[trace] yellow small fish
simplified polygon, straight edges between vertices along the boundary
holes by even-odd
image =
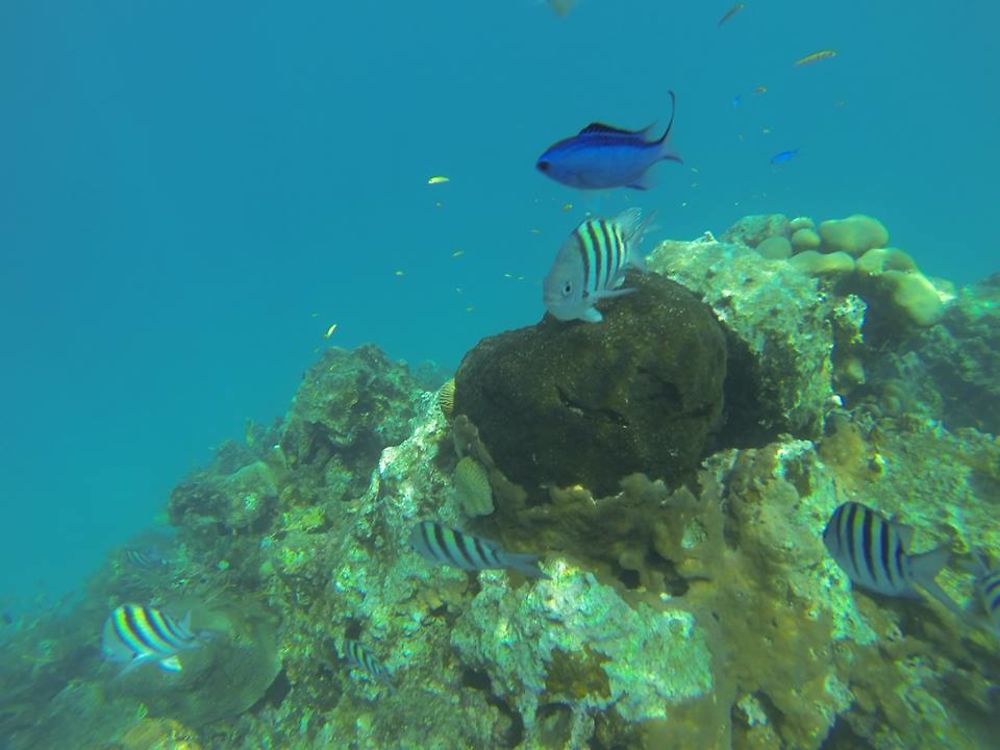
[[[465,251],[461,249],[456,249],[451,254],[453,258],[457,258],[463,256]]]
[[[393,274],[397,277],[403,277],[406,273],[402,270],[396,270]]]
[[[562,211],[567,212],[571,211],[573,208],[573,204],[568,202],[562,205]]]
[[[510,279],[514,278],[512,274],[508,272],[509,273],[504,273],[504,278]]]
[[[813,63],[818,61],[835,57],[838,53],[832,49],[823,49],[805,56],[795,61],[794,66],[799,67]]]
[[[328,328],[323,337],[326,339],[329,339],[337,329],[337,323],[332,323]]]
[[[450,182],[450,178],[446,176],[438,175],[437,176],[433,176],[428,179],[427,184],[432,185],[442,184]]]
[[[470,305],[465,308],[465,312],[470,313],[474,311],[475,307],[471,305]]]
[[[532,228],[528,231],[532,234],[538,235],[541,234],[541,230],[537,228]]]
[[[768,89],[765,85],[759,85],[753,90],[753,94],[760,95],[767,93]]]

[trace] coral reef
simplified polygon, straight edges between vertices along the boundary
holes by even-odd
[[[638,291],[609,303],[602,324],[565,324],[547,316],[539,324],[485,339],[466,355],[456,375],[455,413],[467,416],[479,429],[482,440],[503,472],[537,498],[545,496],[544,486],[582,484],[604,493],[613,492],[621,475],[639,470],[675,481],[695,467],[722,412],[722,385],[726,372],[725,340],[710,311],[681,286],[654,275],[631,275],[625,283]]]
[[[873,248],[881,248],[887,245],[889,238],[889,233],[883,224],[873,217],[861,214],[855,214],[843,219],[832,219],[821,222],[817,228],[825,252],[842,251],[856,257]]]
[[[177,484],[166,510],[177,533],[143,535],[111,554],[80,599],[11,624],[0,639],[0,744],[7,750],[52,747],[152,750],[162,748],[489,748],[499,750],[657,750],[676,747],[712,750],[860,750],[989,747],[995,735],[1000,656],[996,633],[985,625],[974,582],[975,554],[1000,550],[995,501],[1000,494],[999,283],[996,276],[939,300],[936,324],[917,326],[886,286],[894,273],[916,274],[912,258],[889,247],[871,219],[820,231],[822,253],[800,240],[815,222],[777,216],[747,217],[719,241],[663,242],[648,259],[652,274],[628,278],[639,291],[608,304],[602,325],[542,323],[486,340],[468,355],[457,374],[453,402],[438,370],[417,379],[374,347],[328,350],[306,374],[287,415],[270,428],[249,424],[243,441],[221,445],[212,463]],[[822,530],[835,507],[851,499],[914,527],[916,552],[950,542],[955,558],[937,581],[968,613],[960,619],[931,599],[894,599],[854,589],[823,547]],[[98,657],[97,641],[106,613],[125,599],[190,612],[204,645],[183,655],[184,671],[172,675],[148,664],[124,675]],[[406,542],[419,519],[431,519],[493,539],[507,551],[540,553],[544,580],[501,569],[470,573],[424,560]],[[361,642],[387,673],[374,675],[342,656],[348,643]],[[801,266],[841,263],[836,273]]]
[[[834,344],[834,305],[819,298],[816,282],[790,268],[786,262],[764,260],[741,245],[725,244],[706,238],[692,242],[663,241],[646,259],[649,269],[674,279],[701,296],[711,307],[728,334],[729,374],[725,388],[727,416],[726,441],[730,444],[762,442],[784,431],[803,437],[818,436],[833,393],[830,382]],[[787,220],[766,224],[787,226]]]

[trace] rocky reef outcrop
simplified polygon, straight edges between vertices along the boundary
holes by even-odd
[[[621,476],[638,470],[674,481],[696,468],[714,431],[720,424],[726,368],[725,339],[710,310],[686,289],[658,275],[632,275],[628,282],[637,291],[608,303],[602,324],[564,323],[548,317],[535,325],[484,339],[466,355],[455,377],[454,412],[469,417],[500,470],[534,496],[545,498],[549,486],[585,485],[605,494],[614,491]]]
[[[639,291],[608,304],[601,325],[549,322],[484,341],[439,393],[423,391],[405,368],[372,347],[329,351],[307,372],[288,415],[270,428],[256,426],[179,484],[167,505],[174,534],[164,534],[154,557],[139,539],[114,552],[81,601],[0,632],[0,733],[10,747],[189,748],[495,748],[499,750],[649,749],[834,750],[992,746],[1000,676],[997,634],[979,603],[975,572],[979,558],[998,564],[1000,533],[995,521],[1000,464],[996,425],[996,279],[958,291],[929,326],[892,315],[853,278],[804,271],[791,261],[807,250],[846,254],[855,265],[884,240],[877,224],[857,221],[833,229],[779,217],[747,219],[724,237],[662,243],[649,258],[652,275],[628,279]],[[913,552],[949,543],[954,559],[936,580],[966,611],[958,618],[932,600],[885,597],[854,588],[823,546],[822,532],[835,507],[847,500],[862,502],[914,528]],[[217,634],[174,675],[149,665],[123,677],[99,659],[95,644],[104,616],[123,599],[194,612],[194,623]],[[432,563],[409,549],[413,525],[426,518],[489,538],[506,551],[539,554],[544,580],[504,570],[470,572]],[[658,433],[661,418],[690,443],[664,462],[679,437]],[[362,645],[378,669],[349,656],[351,643]]]

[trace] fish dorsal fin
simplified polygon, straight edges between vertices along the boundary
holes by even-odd
[[[650,128],[645,128],[641,130],[635,131],[628,130],[611,126],[599,122],[595,122],[588,125],[580,131],[580,135],[613,135],[639,137],[643,137]]]

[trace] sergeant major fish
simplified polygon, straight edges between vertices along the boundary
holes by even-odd
[[[638,131],[630,131],[595,122],[582,129],[578,134],[560,141],[548,148],[537,161],[536,166],[539,171],[560,183],[579,189],[601,189],[623,187],[645,190],[652,186],[651,179],[647,173],[651,166],[662,160],[682,161],[680,157],[666,148],[674,120],[675,94],[670,90],[671,116],[665,131],[659,139],[653,141],[647,140],[652,126]]]
[[[147,662],[157,662],[161,669],[177,673],[183,669],[177,655],[182,651],[198,647],[202,641],[190,631],[190,614],[179,623],[157,608],[126,603],[116,608],[105,622],[102,637],[102,652],[109,660],[127,664],[121,675]]]
[[[625,267],[631,266],[643,270],[645,266],[643,258],[635,252],[651,216],[643,221],[640,208],[629,208],[611,219],[589,219],[581,223],[570,235],[561,247],[543,285],[543,300],[548,311],[559,320],[567,321],[577,319],[589,322],[600,322],[604,316],[593,306],[597,301],[630,293],[635,289],[619,289],[624,280]]]
[[[413,550],[428,560],[470,571],[505,568],[515,569],[530,577],[550,578],[537,565],[538,555],[507,552],[491,541],[453,529],[432,521],[422,521],[415,526],[411,533],[410,544]]]
[[[377,680],[383,682],[389,680],[390,674],[382,662],[357,640],[347,639],[343,645],[343,656],[351,666],[368,674]]]
[[[940,570],[948,563],[950,556],[948,548],[943,546],[924,553],[914,554],[908,552],[913,533],[912,528],[890,521],[874,510],[856,502],[845,502],[834,511],[823,533],[824,544],[835,561],[846,572],[853,584],[874,592],[889,596],[919,598],[918,585],[959,617],[964,617],[959,607],[940,587],[934,579]]]
[[[990,625],[993,631],[1000,637],[1000,568],[990,567],[984,555],[980,554],[978,557],[979,569],[976,581],[976,589]]]

